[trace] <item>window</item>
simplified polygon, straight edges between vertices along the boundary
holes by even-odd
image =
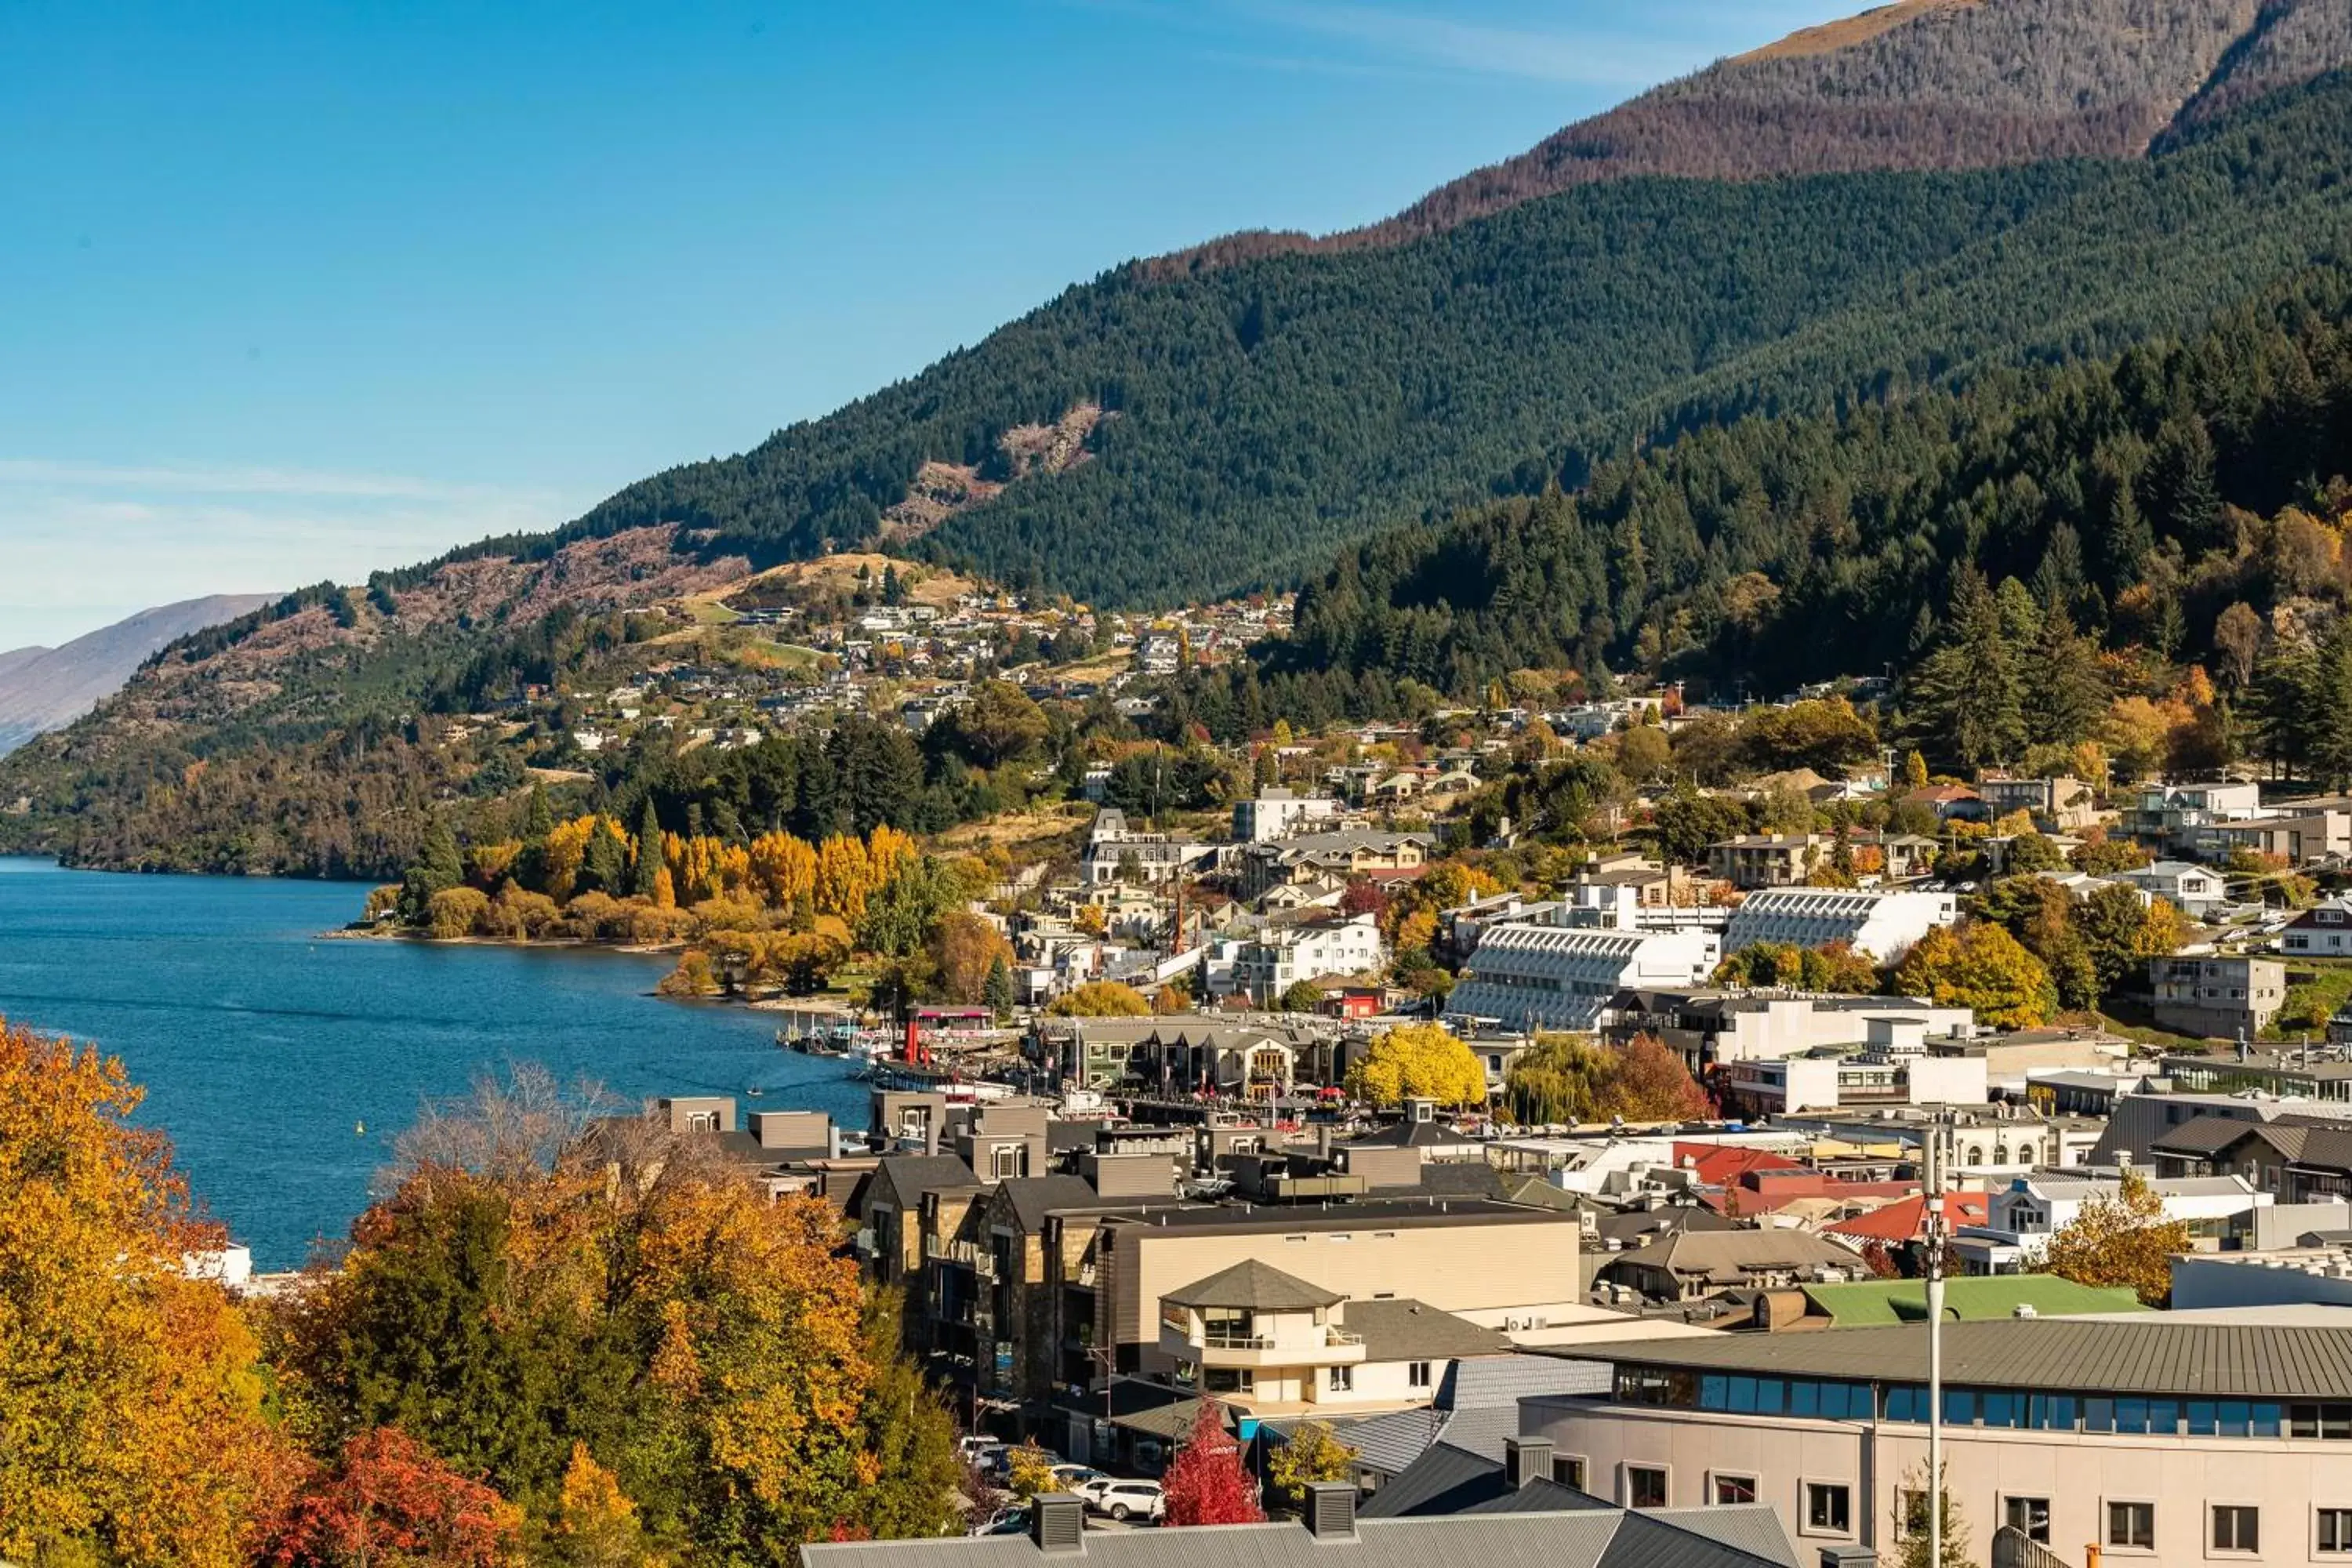
[[[2105,1543],[2108,1547],[2153,1551],[2154,1505],[2149,1502],[2110,1501],[2106,1506]]]
[[[2315,1552],[2318,1554],[2335,1554],[2352,1555],[2352,1508],[2323,1508],[2315,1510]]]
[[[2210,1538],[2212,1550],[2219,1552],[2259,1552],[2259,1510],[2253,1506],[2217,1504],[2211,1507]]]
[[[1625,1506],[1637,1509],[1654,1509],[1667,1507],[1668,1489],[1668,1471],[1663,1468],[1633,1465],[1626,1465],[1625,1469]]]
[[[1253,1394],[1255,1385],[1254,1371],[1249,1369],[1209,1368],[1204,1370],[1202,1386],[1205,1392],[1213,1394]]]
[[[995,1145],[992,1151],[993,1173],[997,1180],[1002,1181],[1018,1178],[1021,1174],[1025,1150],[1023,1145],[1015,1143]]]
[[[1806,1529],[1808,1532],[1843,1534],[1851,1532],[1851,1490],[1845,1484],[1809,1482],[1804,1486]]]
[[[1564,1456],[1555,1455],[1552,1466],[1552,1478],[1555,1482],[1580,1490],[1585,1490],[1588,1473],[1587,1460],[1581,1456]],[[2346,1510],[2349,1515],[2352,1510]]]
[[[1349,1392],[1353,1390],[1353,1367],[1349,1365],[1335,1365],[1327,1369],[1327,1387],[1331,1392]]]
[[[1407,1372],[1408,1388],[1415,1390],[1426,1390],[1432,1386],[1432,1363],[1426,1361],[1415,1361],[1408,1363]]]
[[[2009,1497],[2004,1500],[2002,1512],[2004,1525],[2020,1532],[2036,1543],[2048,1544],[2051,1539],[2050,1499],[2035,1497]]]
[[[1712,1503],[1722,1507],[1756,1503],[1758,1497],[1758,1483],[1755,1477],[1717,1473],[1712,1477],[1710,1491]]]

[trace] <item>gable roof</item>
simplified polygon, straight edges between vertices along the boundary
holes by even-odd
[[[1268,1311],[1308,1311],[1328,1307],[1345,1300],[1344,1296],[1288,1274],[1252,1258],[1162,1295],[1164,1304],[1192,1308],[1230,1308]]]
[[[1502,1463],[1441,1440],[1371,1496],[1359,1510],[1361,1519],[1391,1519],[1418,1516],[1611,1510],[1611,1504],[1545,1477],[1523,1486],[1513,1486]]]
[[[1831,1267],[1859,1269],[1863,1265],[1856,1253],[1805,1231],[1779,1228],[1768,1230],[1682,1231],[1616,1258],[1604,1268],[1624,1264],[1659,1268],[1678,1277],[1730,1284],[1741,1282],[1752,1274]]]
[[[1018,1225],[1024,1233],[1034,1234],[1042,1230],[1046,1215],[1052,1210],[1100,1205],[1102,1200],[1094,1186],[1081,1177],[1063,1173],[1010,1179],[999,1184],[1013,1209]]]
[[[1926,1212],[1925,1194],[1914,1194],[1853,1216],[1822,1227],[1823,1232],[1864,1242],[1901,1243],[1921,1236]],[[1944,1197],[1948,1217],[1953,1226],[1987,1224],[1989,1217],[1989,1195],[1982,1193],[1951,1193]]]
[[[909,1205],[926,1191],[975,1188],[982,1184],[961,1158],[950,1154],[934,1155],[891,1155],[880,1160],[874,1188],[889,1193],[901,1205]]]

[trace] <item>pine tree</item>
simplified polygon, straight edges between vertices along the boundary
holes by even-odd
[[[2071,746],[2093,736],[2108,706],[2110,695],[2094,647],[2076,630],[2068,613],[2054,604],[2047,610],[2025,673],[2028,701],[2025,718],[2028,738],[2036,743]]]
[[[664,863],[662,831],[654,802],[650,795],[644,804],[639,818],[631,878],[631,892],[636,896],[655,900]]]
[[[524,823],[523,837],[528,844],[541,844],[554,826],[553,812],[543,782],[534,781],[529,798]]]
[[[1923,740],[1968,767],[1977,767],[2007,760],[2021,750],[2025,740],[2024,705],[2014,650],[2004,628],[2001,607],[1974,566],[1963,565],[1956,582],[1948,639],[1914,672],[1912,698]]]
[[[1000,1015],[1009,1012],[1014,1004],[1014,994],[1010,969],[1003,954],[999,953],[992,961],[983,986],[983,1001],[992,1012]]]

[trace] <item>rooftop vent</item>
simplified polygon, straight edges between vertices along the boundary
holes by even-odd
[[[1321,1481],[1308,1484],[1304,1522],[1312,1536],[1325,1540],[1353,1540],[1356,1535],[1357,1489],[1351,1481]]]
[[[1040,1493],[1032,1500],[1031,1537],[1040,1552],[1048,1554],[1084,1554],[1085,1505],[1083,1499],[1072,1493]]]

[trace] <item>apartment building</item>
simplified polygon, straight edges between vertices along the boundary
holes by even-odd
[[[1717,937],[1705,931],[1630,931],[1607,929],[1574,929],[1550,924],[1510,924],[1487,931],[1446,1004],[1447,1016],[1465,1021],[1488,1020],[1521,1029],[1583,1030],[1592,1028],[1612,999],[1626,990],[1696,985],[1716,967],[1720,951]]]
[[[2328,1308],[1948,1322],[1943,1330],[1946,1488],[1973,1542],[1987,1542],[2005,1525],[2072,1563],[2099,1552],[2106,1563],[2182,1564],[2215,1561],[2335,1562],[2352,1557],[2352,1334]],[[1926,1489],[1927,1328],[1907,1324],[1801,1334],[1744,1335],[1578,1347],[1574,1354],[1612,1369],[1608,1393],[1534,1395],[1520,1402],[1520,1433],[1549,1441],[1573,1482],[1601,1496],[1661,1507],[1759,1501],[1772,1507],[1807,1552],[1854,1545],[1891,1555],[1906,1493]]]
[[[1788,993],[1707,987],[1704,988],[1626,990],[1611,998],[1599,1020],[1604,1039],[1621,1045],[1638,1034],[1648,1034],[1681,1052],[1696,1072],[1714,1065],[1800,1056],[1821,1048],[1866,1042],[1873,1019],[1899,1019],[1916,1025],[1925,1037],[1949,1037],[1973,1028],[1974,1015],[1968,1007],[1939,1005],[1912,998],[1800,995]]]
[[[1841,942],[1881,963],[1894,961],[1934,927],[1953,925],[1959,916],[1958,897],[1951,893],[1791,887],[1752,893],[1731,916],[1722,942],[1727,955],[1765,942],[1812,949]]]
[[[2147,961],[2153,1015],[2161,1026],[2178,1033],[2220,1038],[2251,1039],[2268,1025],[2284,1005],[2286,985],[2284,966],[2276,960],[2207,954],[2156,957]],[[2190,1076],[2179,1087],[2204,1088]]]
[[[1333,797],[1299,795],[1286,789],[1275,788],[1235,801],[1233,812],[1233,837],[1238,843],[1261,843],[1287,837],[1309,826],[1332,822],[1345,812],[1345,804]]]
[[[2099,816],[2095,792],[2088,784],[2073,776],[2061,775],[2047,777],[1987,777],[1979,780],[1976,789],[1989,814],[1997,818],[2022,810],[2030,813],[2038,830],[2045,834],[2074,834],[2095,824]]]
[[[1295,984],[1332,975],[1351,975],[1379,971],[1388,964],[1388,949],[1375,915],[1369,912],[1353,917],[1328,915],[1287,923],[1271,924],[1235,948],[1230,971],[1229,988],[1270,1005]]]

